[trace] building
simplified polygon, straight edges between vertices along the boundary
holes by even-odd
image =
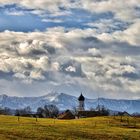
[[[73,114],[70,110],[66,110],[66,111],[58,116],[58,119],[62,119],[66,120],[75,119],[75,115],[73,115]]]
[[[84,106],[85,108],[84,100],[85,102],[85,98],[82,94],[82,92],[78,99],[79,100],[79,104],[78,111],[84,111],[85,110]]]
[[[118,112],[118,115],[121,116],[127,116],[127,117],[131,116],[128,112],[124,111],[125,112]]]
[[[87,111],[78,111],[77,117],[79,118],[83,118],[92,117],[101,116],[101,114],[97,111],[91,111],[85,110]]]
[[[95,117],[96,116],[105,116],[109,115],[108,109],[107,111],[104,107],[102,107],[96,110],[85,110],[85,101],[84,103],[85,99],[85,98],[82,94],[82,92],[78,99],[79,103],[77,115],[78,118]]]

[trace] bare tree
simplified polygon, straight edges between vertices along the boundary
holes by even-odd
[[[28,105],[28,107],[26,107],[23,109],[17,109],[15,112],[15,116],[30,116],[31,114],[31,109]]]
[[[48,116],[52,118],[55,117],[57,117],[59,113],[59,109],[54,105],[45,105],[44,108],[46,112],[47,114],[48,112]]]
[[[40,107],[37,109],[37,115],[40,117],[46,118],[47,117],[52,118],[57,117],[59,113],[59,109],[54,105],[45,105],[44,108]]]

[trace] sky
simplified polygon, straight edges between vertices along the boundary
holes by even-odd
[[[84,95],[89,98],[95,98],[100,97],[116,99],[140,99],[140,19],[140,0],[33,0],[0,0],[0,94],[6,94],[10,96],[39,96],[47,94],[51,92],[61,92],[76,96],[83,92]]]

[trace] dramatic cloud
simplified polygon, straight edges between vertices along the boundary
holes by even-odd
[[[0,78],[1,94],[6,92],[7,94],[14,95],[33,95],[44,94],[48,91],[56,91],[79,95],[79,92],[84,91],[88,96],[96,98],[97,95],[110,98],[140,98],[139,91],[140,93],[140,61],[139,63],[140,56],[139,51],[140,53],[140,0],[130,0],[126,1],[118,0],[40,0],[30,1],[32,0],[0,0]],[[4,87],[9,84],[8,88]]]
[[[81,2],[83,6],[86,10],[90,10],[88,11],[95,13],[93,12],[101,13],[112,12],[110,13],[114,14],[115,18],[127,21],[130,21],[136,18],[139,18],[140,16],[140,9],[139,11],[140,6],[139,3],[140,5],[140,0],[130,0],[126,1],[118,0],[99,0],[101,1],[95,0],[85,0],[87,1],[81,0],[83,2]]]
[[[69,10],[71,8],[75,7],[76,2],[75,1],[73,5],[73,2],[70,0],[52,0],[54,1],[48,0],[43,0],[41,1],[37,0],[31,1],[33,0],[12,0],[14,1],[6,0],[2,0],[1,2],[0,0],[0,4],[4,5],[15,4],[19,5],[20,6],[24,7],[28,9],[33,9],[33,13],[41,15],[45,14],[47,11],[51,13],[51,14],[58,15],[64,15],[68,13],[70,13],[66,11],[66,9]]]
[[[14,79],[18,79],[25,83],[31,83],[37,80],[38,82],[45,81],[51,82],[52,85],[56,85],[65,88],[61,85],[66,85],[81,86],[85,87],[97,92],[108,92],[108,95],[113,92],[118,93],[116,92],[133,93],[138,93],[140,90],[139,86],[140,68],[137,62],[137,60],[140,56],[136,55],[127,56],[127,50],[125,55],[118,53],[114,50],[114,45],[117,48],[121,49],[117,43],[113,39],[111,42],[107,42],[95,37],[94,35],[100,36],[94,30],[88,29],[83,30],[81,29],[76,29],[66,30],[61,27],[56,28],[51,28],[43,32],[33,32],[29,33],[15,32],[6,31],[1,33],[0,34],[0,71],[8,75]],[[128,45],[129,48],[134,46]],[[0,78],[5,79],[5,76]],[[122,45],[123,48],[123,42]]]
[[[106,41],[104,40],[109,41],[115,41],[122,42],[126,42],[132,45],[139,46],[140,42],[139,38],[140,32],[140,20],[137,20],[135,23],[129,26],[128,27],[126,30],[120,31],[115,31],[112,33],[104,33],[99,35],[99,37],[100,39]]]

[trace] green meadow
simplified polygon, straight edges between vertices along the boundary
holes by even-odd
[[[18,122],[18,118],[14,116],[5,116],[1,115],[0,118],[0,140],[140,140],[140,118],[124,117],[121,120],[121,117],[100,117],[86,118],[71,120],[65,120],[38,118],[39,119],[32,118],[20,117]]]

